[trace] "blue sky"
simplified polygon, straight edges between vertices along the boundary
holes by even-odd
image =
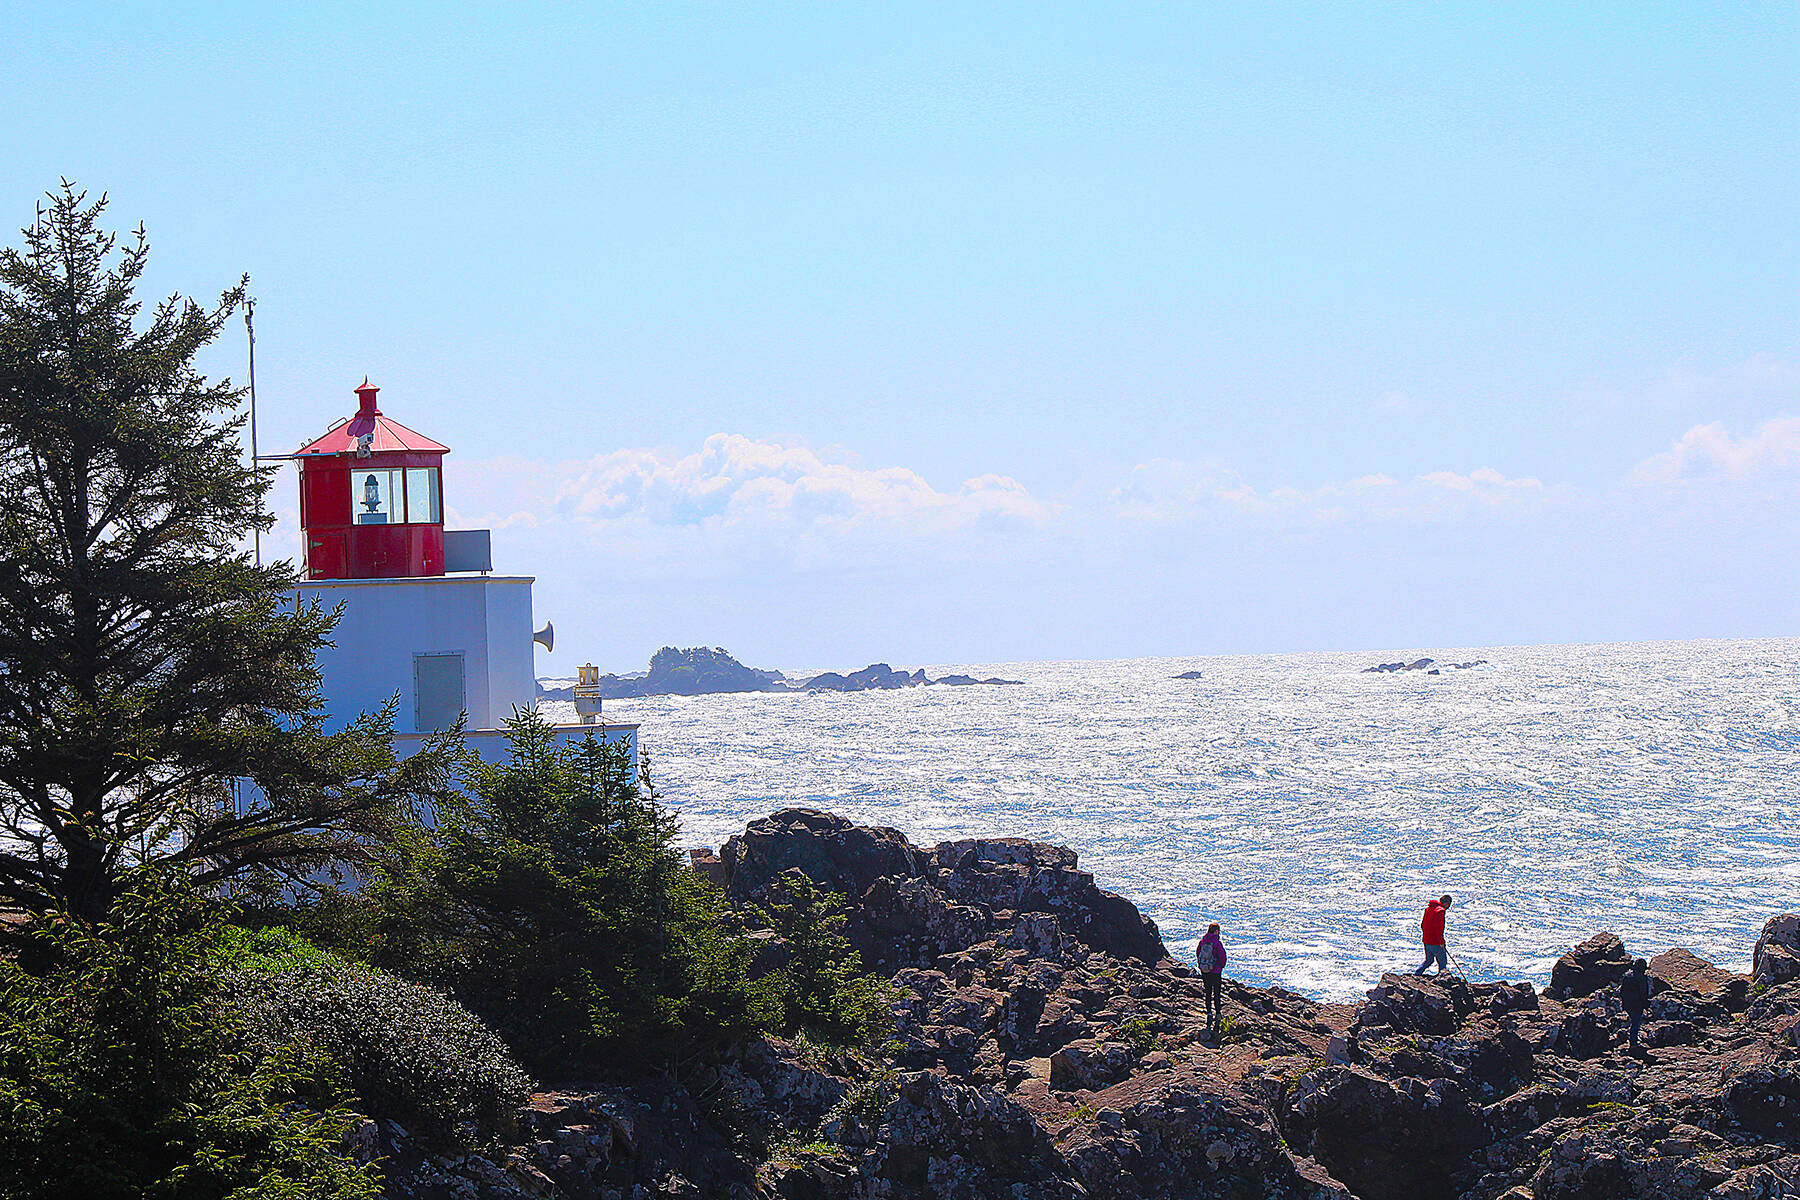
[[[7,6],[0,155],[15,227],[60,175],[112,194],[117,224],[149,226],[156,288],[205,294],[252,274],[265,447],[295,446],[350,409],[367,373],[391,415],[454,447],[445,498],[463,524],[495,524],[498,565],[539,575],[537,609],[558,622],[566,659],[629,670],[660,644],[718,643],[766,666],[901,662],[1800,634],[1800,17],[1792,5],[1590,6],[340,6]],[[242,345],[219,346],[208,369],[241,378]]]

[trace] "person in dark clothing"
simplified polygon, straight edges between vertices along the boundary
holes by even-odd
[[[1222,1005],[1221,994],[1222,972],[1227,957],[1222,942],[1220,925],[1214,922],[1196,946],[1196,959],[1201,975],[1206,1010],[1209,1028],[1218,1028],[1222,1023]]]
[[[1627,1018],[1629,1046],[1633,1053],[1640,1051],[1639,1037],[1642,1021],[1647,1007],[1650,991],[1646,960],[1640,958],[1633,961],[1620,983],[1620,1001]]]
[[[1445,917],[1454,899],[1446,893],[1427,907],[1421,923],[1425,962],[1412,973],[1422,976],[1435,960],[1438,966],[1438,975],[1449,969],[1445,936]]]

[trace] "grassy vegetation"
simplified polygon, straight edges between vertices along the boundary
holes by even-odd
[[[1140,1054],[1146,1054],[1154,1050],[1162,1048],[1164,1041],[1158,1022],[1152,1018],[1139,1017],[1126,1020],[1117,1028],[1116,1035]]]

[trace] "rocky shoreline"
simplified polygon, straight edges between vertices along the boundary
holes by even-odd
[[[597,1081],[533,1095],[509,1144],[446,1157],[428,1152],[395,1125],[366,1123],[363,1153],[387,1157],[390,1195],[638,1200],[671,1195],[802,1200],[1164,1198],[1431,1200],[1771,1199],[1800,1193],[1800,915],[1771,919],[1746,978],[1673,948],[1650,959],[1655,985],[1640,1055],[1625,1052],[1616,984],[1633,952],[1603,932],[1558,961],[1549,987],[1388,975],[1358,1004],[1319,1003],[1285,990],[1226,982],[1223,1032],[1207,1034],[1198,975],[1170,958],[1154,924],[1125,899],[1098,887],[1070,850],[1016,839],[976,839],[918,848],[896,830],[859,827],[827,813],[791,808],[761,820],[693,864],[741,904],[756,902],[783,871],[798,871],[851,899],[847,932],[867,962],[891,977],[895,1038],[879,1051],[850,1051],[761,1037],[720,1058],[653,1077]]]

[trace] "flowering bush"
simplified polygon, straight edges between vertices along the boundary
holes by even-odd
[[[426,1136],[447,1140],[465,1121],[486,1132],[503,1126],[528,1094],[530,1082],[498,1037],[470,1012],[440,992],[402,980],[372,967],[346,963],[326,954],[322,963],[300,963],[275,971],[239,968],[230,987],[254,1040],[269,1049],[302,1045],[325,1055],[338,1066],[342,1080],[370,1115],[393,1119]]]

